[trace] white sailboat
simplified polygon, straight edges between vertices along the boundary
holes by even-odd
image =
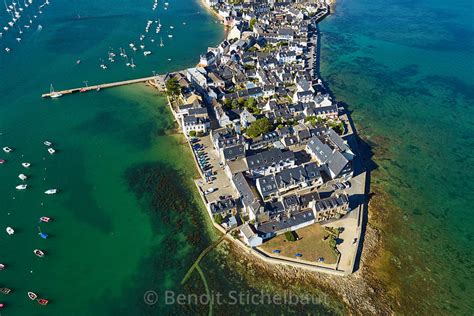
[[[58,98],[62,96],[62,94],[58,92],[55,91],[53,86],[51,83],[50,88],[50,97],[53,98]]]

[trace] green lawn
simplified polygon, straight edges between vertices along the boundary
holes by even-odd
[[[287,241],[284,234],[279,235],[264,243],[260,248],[269,253],[276,255],[279,255],[272,252],[275,250],[280,250],[280,256],[292,258],[296,258],[296,253],[302,253],[302,260],[317,262],[318,258],[323,257],[326,264],[334,264],[337,260],[337,256],[333,249],[328,245],[328,240],[323,240],[323,237],[328,234],[322,226],[318,224],[314,224],[295,231],[299,238],[299,240],[293,242]]]

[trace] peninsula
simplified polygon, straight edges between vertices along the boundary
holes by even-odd
[[[290,2],[256,1],[240,2],[206,0],[205,5],[217,15],[228,29],[226,39],[216,47],[211,47],[200,57],[199,64],[195,67],[162,76],[155,82],[158,87],[165,87],[170,108],[193,152],[201,177],[196,183],[209,215],[215,227],[238,246],[266,262],[337,275],[347,275],[354,272],[360,251],[365,207],[366,177],[358,151],[354,128],[347,113],[331,96],[319,76],[318,22],[330,13],[329,3],[316,1]]]

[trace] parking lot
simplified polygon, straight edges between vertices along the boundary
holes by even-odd
[[[229,195],[235,198],[238,197],[238,193],[234,189],[232,185],[230,180],[225,173],[224,169],[220,165],[218,156],[216,151],[214,150],[210,136],[204,136],[206,137],[201,137],[197,143],[203,146],[201,151],[206,160],[207,163],[211,168],[213,174],[207,182],[203,179],[204,180],[198,180],[197,182],[202,191],[205,192],[211,188],[216,189],[214,192],[205,195],[207,201],[211,202],[219,199],[220,196],[227,196]]]

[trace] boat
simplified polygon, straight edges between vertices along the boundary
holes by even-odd
[[[22,166],[25,168],[29,168],[31,165],[31,163],[25,162],[21,164],[23,165]]]
[[[4,270],[5,268],[6,270],[6,265],[4,264],[0,264],[0,271]]]
[[[162,38],[160,38],[160,47],[163,47],[164,45]]]
[[[44,306],[48,304],[50,302],[46,299],[37,299],[37,301],[39,304]]]
[[[53,148],[48,148],[48,153],[52,155],[53,154],[56,152]]]
[[[27,179],[28,177],[27,176],[23,174],[19,174],[18,178],[23,181]]]
[[[29,292],[27,293],[29,298],[32,300],[34,300],[38,297],[37,294],[36,294],[33,292]]]
[[[171,34],[169,34],[168,37],[171,38],[174,36]]]
[[[57,189],[50,189],[44,192],[44,193],[48,195],[52,195],[57,193]]]
[[[42,232],[40,228],[40,232],[38,234],[41,238],[46,239],[48,238],[48,234]]]
[[[49,147],[50,145],[51,147],[52,143],[48,141],[44,141],[43,144]]]
[[[11,289],[9,288],[0,288],[0,293],[2,293],[8,295],[11,291]]]
[[[15,232],[13,228],[9,227],[8,228],[7,226],[6,231],[8,235],[13,235]]]
[[[81,60],[79,58],[76,62],[76,64],[80,64],[81,62]]]
[[[144,57],[145,56],[151,55],[153,53],[150,51],[144,51],[143,55],[144,53]]]
[[[16,188],[18,190],[23,190],[27,189],[27,184],[20,184],[22,185],[17,185]]]
[[[53,98],[58,98],[62,96],[62,94],[58,92],[55,91],[53,86],[51,83],[50,88],[50,97]]]
[[[51,219],[52,218],[46,217],[41,217],[40,220],[40,222],[43,222],[48,223]]]
[[[4,164],[6,161],[2,159],[0,159],[0,164]]]
[[[8,147],[3,147],[3,151],[6,153],[10,153],[14,150]]]
[[[45,253],[44,255],[44,252],[38,249],[36,249],[33,251],[35,255],[41,258],[44,257]]]

